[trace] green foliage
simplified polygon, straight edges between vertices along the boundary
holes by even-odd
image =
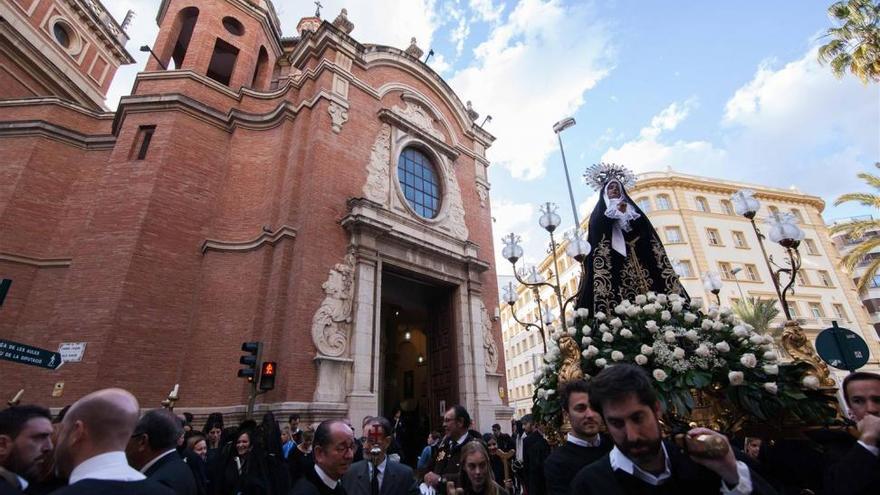
[[[832,39],[818,49],[818,56],[820,63],[829,63],[834,74],[840,78],[847,71],[857,76],[864,83],[880,81],[880,4],[874,0],[841,0],[828,7],[828,13],[837,25],[828,29],[826,35]]]
[[[749,299],[737,301],[732,308],[734,313],[745,323],[751,325],[755,331],[762,334],[770,333],[776,337],[778,332],[769,332],[769,325],[772,320],[778,316],[780,312],[774,300],[755,298],[747,298]]]
[[[865,233],[871,231],[880,231],[880,220],[872,218],[842,223],[832,226],[829,231],[833,234],[842,233],[849,239],[862,239]],[[880,237],[870,237],[865,239],[853,248],[844,256],[842,261],[847,270],[853,272],[857,266],[863,263],[871,253],[880,247]],[[876,208],[880,207],[880,194],[864,193],[851,193],[840,196],[835,202],[835,206],[847,202],[854,201],[863,205]],[[880,270],[880,257],[872,260],[859,278],[856,289],[861,292],[867,289],[868,284]],[[857,175],[875,190],[880,191],[880,177],[864,172]],[[880,170],[880,162],[876,162],[874,166]]]

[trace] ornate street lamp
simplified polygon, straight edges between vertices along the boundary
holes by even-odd
[[[548,287],[553,293],[560,309],[559,318],[564,321],[568,305],[573,302],[577,294],[564,299],[558,266],[557,245],[554,234],[561,222],[561,218],[556,212],[558,208],[555,204],[548,202],[540,207],[542,214],[539,219],[539,224],[550,236],[553,275],[555,283],[546,280],[534,265],[526,269],[517,267],[516,263],[523,257],[523,250],[520,245],[521,237],[511,232],[502,239],[504,246],[501,254],[511,263],[516,280],[525,287],[531,289],[534,301],[538,305],[539,313],[538,323],[529,323],[519,320],[513,307],[517,300],[516,289],[511,281],[504,289],[503,299],[511,308],[513,319],[528,330],[533,329],[540,332],[545,353],[547,348],[545,331],[547,326],[551,325],[556,318],[540,297],[540,287]],[[580,264],[590,252],[590,244],[581,237],[577,229],[574,234],[566,237],[569,243],[565,252]]]
[[[710,271],[705,273],[703,277],[703,285],[705,289],[715,295],[718,306],[721,304],[720,299],[720,292],[723,286],[721,279],[718,273],[714,271]]]
[[[796,218],[790,213],[772,213],[766,221],[769,227],[768,237],[772,242],[776,242],[785,249],[786,255],[784,266],[777,264],[771,255],[768,255],[763,241],[765,237],[758,228],[755,219],[761,203],[754,197],[754,191],[744,189],[734,193],[731,197],[735,212],[749,220],[757,237],[761,251],[771,275],[771,279],[786,320],[781,340],[783,348],[792,357],[810,363],[815,370],[815,375],[823,386],[831,387],[835,385],[827,365],[819,359],[812,344],[801,329],[798,322],[792,318],[787,299],[788,294],[793,293],[797,275],[801,265],[801,257],[797,248],[804,237],[804,233],[797,224]],[[789,278],[787,283],[783,288],[780,276],[784,272]]]

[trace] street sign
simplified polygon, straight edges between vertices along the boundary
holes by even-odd
[[[54,370],[61,366],[63,362],[59,353],[3,339],[0,339],[0,359],[41,367]]]
[[[836,326],[838,322],[832,321],[833,327],[826,329],[819,333],[816,340],[816,350],[820,357],[829,365],[839,369],[853,371],[865,365],[869,358],[869,352],[867,344],[859,335],[847,329]]]
[[[86,346],[86,342],[71,342],[67,343],[61,343],[59,346],[58,352],[61,356],[62,361],[66,363],[75,362],[81,362],[83,357]]]

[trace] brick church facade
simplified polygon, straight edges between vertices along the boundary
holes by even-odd
[[[102,102],[116,68],[133,61],[125,49],[125,30],[94,0],[2,0],[0,9],[0,277],[14,281],[0,312],[0,338],[55,350],[61,343],[86,342],[83,359],[51,371],[0,360],[0,398],[25,388],[24,401],[59,407],[98,387],[117,386],[133,391],[144,407],[156,407],[179,383],[178,409],[202,416],[218,410],[235,417],[244,411],[249,385],[236,376],[242,341],[263,341],[263,358],[280,364],[275,389],[257,398],[257,411],[298,412],[308,420],[390,413],[395,408],[438,427],[441,408],[464,403],[482,429],[511,417],[506,403],[496,285],[485,151],[494,139],[476,123],[477,116],[421,58],[415,42],[406,50],[358,42],[344,11],[331,22],[312,16],[301,20],[295,37],[282,37],[276,10],[268,0],[162,0],[156,19],[160,29],[152,49],[155,53],[113,113]],[[64,382],[62,397],[50,396],[58,382]]]

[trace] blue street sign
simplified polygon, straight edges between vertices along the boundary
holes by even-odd
[[[833,327],[825,329],[816,338],[816,350],[820,357],[829,365],[839,369],[854,371],[868,363],[869,353],[867,343],[857,334],[847,329],[838,327],[837,322],[833,321]]]
[[[54,370],[61,366],[63,362],[59,353],[15,342],[3,339],[0,339],[0,359],[41,367]]]

